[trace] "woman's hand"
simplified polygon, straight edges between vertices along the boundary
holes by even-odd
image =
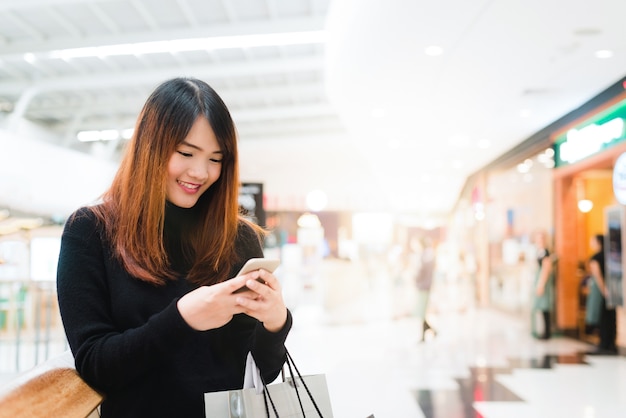
[[[538,285],[540,286],[537,286],[535,291],[536,295],[537,296],[541,297],[544,293],[544,286]]]
[[[238,306],[242,308],[244,313],[259,320],[269,332],[279,332],[283,327],[287,319],[287,310],[283,300],[281,287],[276,277],[271,273],[262,269],[245,274],[241,277],[247,280],[244,284],[250,289],[238,294],[236,299]],[[261,279],[264,283],[259,282],[255,279]]]
[[[179,299],[177,307],[182,317],[189,326],[196,330],[203,331],[218,328],[228,323],[235,314],[242,313],[246,310],[238,302],[240,295],[234,295],[233,292],[245,285],[249,279],[249,275],[244,275],[210,286],[202,286],[188,293]],[[255,299],[252,295],[250,299]]]

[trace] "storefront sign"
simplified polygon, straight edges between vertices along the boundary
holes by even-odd
[[[565,133],[555,139],[555,166],[558,167],[574,163],[595,154],[616,144],[626,140],[625,124],[626,116],[626,99],[616,105],[598,114],[581,124],[569,130]]]
[[[587,126],[579,130],[573,129],[567,132],[566,136],[567,140],[561,144],[559,156],[561,160],[568,163],[572,163],[580,160],[601,150],[607,144],[614,140],[622,137],[624,125],[624,120],[620,118],[615,118],[601,125],[593,124]]]
[[[626,205],[626,153],[622,153],[618,158],[614,166],[613,171],[613,188],[614,194],[618,202],[623,205]]]

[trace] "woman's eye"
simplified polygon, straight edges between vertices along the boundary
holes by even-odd
[[[191,153],[187,153],[182,151],[177,151],[179,154],[185,157],[191,157],[192,155]]]
[[[210,161],[217,164],[222,163],[222,159],[210,159]]]

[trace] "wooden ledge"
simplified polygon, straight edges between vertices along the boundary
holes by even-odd
[[[55,363],[51,361],[38,366],[17,381],[10,390],[0,396],[0,418],[10,418],[29,417],[38,418],[51,417],[84,418],[89,416],[98,406],[104,398],[84,382],[73,367],[49,367]]]

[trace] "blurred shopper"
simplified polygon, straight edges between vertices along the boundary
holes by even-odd
[[[617,354],[616,339],[616,312],[614,307],[608,307],[606,301],[608,294],[605,278],[605,260],[604,235],[598,234],[592,237],[590,243],[591,249],[594,253],[589,260],[589,270],[592,276],[590,292],[588,297],[592,303],[587,303],[587,309],[591,310],[590,314],[598,316],[597,320],[597,324],[599,332],[599,346],[591,354]]]
[[[430,237],[425,236],[420,240],[414,238],[412,242],[413,250],[419,253],[419,263],[415,277],[415,281],[417,289],[417,316],[422,320],[422,332],[421,341],[424,341],[426,333],[429,329],[434,335],[436,332],[427,321],[426,315],[430,297],[430,293],[436,266],[436,254],[434,242]]]
[[[408,239],[403,239],[391,246],[387,254],[387,260],[388,272],[391,283],[391,300],[392,318],[396,319],[413,316],[415,310],[414,303],[414,290],[413,279],[414,267],[417,261],[413,259],[418,256],[411,250],[411,241]]]
[[[553,281],[552,258],[547,245],[547,233],[544,231],[539,231],[535,233],[534,241],[537,253],[537,259],[538,265],[534,288],[534,295],[532,311],[532,318],[534,326],[536,327],[536,316],[538,312],[541,316],[543,321],[543,333],[536,335],[540,339],[549,339],[551,336],[551,317],[550,313],[553,305]]]
[[[247,259],[264,256],[260,242],[264,231],[238,215],[238,156],[235,126],[223,101],[209,85],[197,79],[179,78],[163,82],[149,97],[139,116],[133,136],[112,184],[99,204],[78,209],[69,219],[64,229],[58,267],[58,297],[63,323],[78,372],[89,385],[104,394],[101,417],[205,417],[204,393],[241,388],[248,351],[252,353],[265,381],[270,382],[280,374],[286,355],[284,344],[293,320],[284,303],[276,276],[261,270],[232,279]],[[245,284],[249,289],[242,293],[232,294]]]

